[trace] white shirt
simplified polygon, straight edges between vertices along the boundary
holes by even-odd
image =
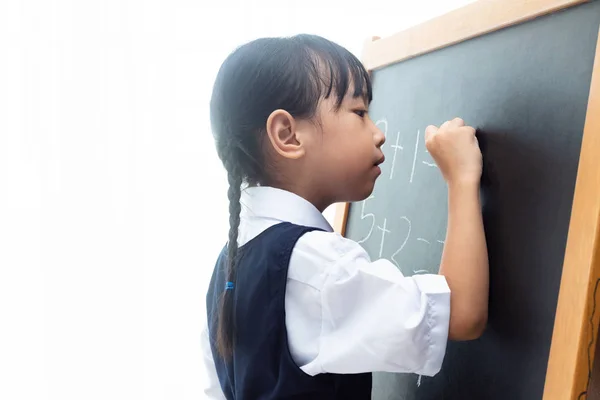
[[[431,377],[440,370],[447,344],[450,312],[450,290],[444,277],[440,275],[421,275],[405,277],[393,263],[384,259],[372,261],[360,245],[335,233],[323,216],[311,203],[290,192],[268,187],[246,188],[242,194],[242,209],[238,240],[238,246],[243,245],[271,226],[283,222],[319,228],[325,230],[308,232],[298,240],[290,258],[285,298],[286,326],[291,355],[300,369],[312,376],[323,373],[356,373],[380,371],[401,373],[410,372]],[[225,399],[218,380],[208,338],[208,329],[205,321],[202,339],[204,362],[209,377],[205,393],[212,399]]]

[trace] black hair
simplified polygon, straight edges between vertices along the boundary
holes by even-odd
[[[227,281],[235,282],[238,247],[237,241],[241,207],[240,201],[242,184],[255,185],[266,184],[270,178],[262,146],[265,136],[267,119],[272,112],[278,109],[286,110],[295,118],[308,120],[314,118],[320,99],[336,96],[335,106],[338,110],[352,84],[354,97],[364,97],[367,104],[371,102],[372,94],[370,78],[362,63],[348,50],[322,37],[304,34],[285,38],[261,38],[243,45],[230,54],[221,66],[214,84],[210,106],[211,125],[218,154],[227,172],[229,187],[228,191],[230,223],[226,277]],[[232,290],[223,290],[219,304],[217,337],[216,341],[219,354],[224,358],[228,358],[233,354],[235,331]]]

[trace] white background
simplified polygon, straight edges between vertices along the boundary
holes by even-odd
[[[385,36],[470,2],[466,0],[277,1],[183,0],[22,1],[0,0],[0,398],[45,400],[118,399],[203,399],[199,339],[204,316],[205,290],[218,252],[225,242],[228,228],[226,177],[215,152],[209,127],[208,108],[212,84],[220,63],[236,46],[259,36],[316,33],[335,41],[360,56],[364,39],[373,35]]]

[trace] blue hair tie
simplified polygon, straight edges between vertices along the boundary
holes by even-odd
[[[234,288],[234,283],[232,282],[226,282],[225,286],[225,290],[233,290]]]

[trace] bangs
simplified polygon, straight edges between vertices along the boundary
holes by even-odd
[[[372,102],[372,89],[371,80],[367,71],[361,62],[350,52],[344,48],[334,43],[324,39],[320,40],[311,37],[311,41],[306,50],[310,53],[307,59],[311,61],[311,65],[308,66],[312,76],[312,82],[315,86],[314,88],[321,98],[327,99],[331,96],[335,96],[335,106],[338,110],[345,98],[350,92],[353,98],[362,98],[367,106]]]

